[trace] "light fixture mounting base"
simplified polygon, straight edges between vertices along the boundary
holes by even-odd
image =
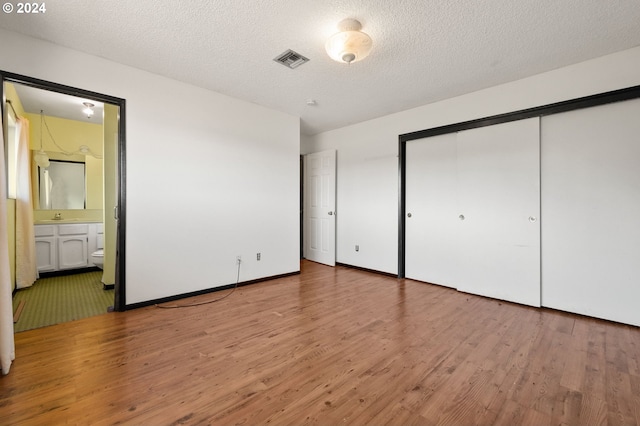
[[[346,18],[338,23],[337,27],[338,27],[339,31],[343,32],[346,31],[359,31],[363,28],[362,27],[361,23],[357,20],[352,18]]]

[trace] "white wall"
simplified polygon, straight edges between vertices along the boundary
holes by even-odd
[[[320,134],[304,139],[301,152],[308,153],[335,148],[338,153],[337,194],[337,262],[397,274],[398,182],[398,135],[411,132],[518,110],[632,86],[640,85],[640,47],[628,50],[491,88]],[[354,244],[360,244],[360,251],[355,253]]]
[[[127,167],[126,303],[130,304],[234,283],[236,278],[236,255],[243,255],[240,281],[299,271],[299,118],[69,49],[0,29],[0,69],[126,99]],[[262,252],[262,261],[256,262],[256,252]]]

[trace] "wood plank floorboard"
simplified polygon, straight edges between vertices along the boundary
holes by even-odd
[[[181,309],[142,308],[122,313],[112,313],[16,334],[16,359],[9,375],[0,378],[0,425],[112,424],[151,425],[211,424],[218,425],[515,425],[631,425],[640,423],[640,328],[544,309],[538,309],[462,293],[451,289],[340,266],[334,268],[302,260],[301,274],[238,288],[234,294],[219,302]],[[171,303],[182,304],[216,299],[225,293],[214,293]]]

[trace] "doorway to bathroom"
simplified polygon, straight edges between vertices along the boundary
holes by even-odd
[[[33,214],[34,239],[40,243],[34,256],[43,278],[38,280],[42,283],[52,279],[66,282],[74,288],[76,282],[92,282],[100,287],[98,295],[103,305],[106,296],[111,302],[110,308],[119,312],[125,308],[125,273],[124,260],[125,236],[125,100],[111,96],[6,72],[0,70],[0,94],[3,100],[3,124],[15,120],[14,116],[22,114],[31,124],[30,141]],[[40,206],[39,189],[42,177],[40,171],[46,168],[38,156],[44,153],[49,164],[54,161],[82,164],[85,170],[84,188],[86,192],[83,205],[70,207],[61,204],[49,209]],[[10,214],[10,244],[16,244],[17,230],[20,220]],[[22,262],[21,251],[17,249],[13,258],[12,278]],[[92,136],[76,134],[72,131],[76,123],[92,130]],[[79,297],[87,297],[88,287],[82,285]],[[103,249],[104,266],[99,265],[99,248]],[[9,208],[17,205],[21,201],[9,200]],[[17,281],[13,278],[14,295],[18,289]],[[6,154],[11,141],[6,141],[4,149]],[[64,297],[74,294],[75,290],[70,290]],[[101,146],[92,145],[99,138]],[[50,258],[51,264],[41,261]],[[5,124],[4,135],[8,134]],[[55,289],[61,291],[61,285]]]

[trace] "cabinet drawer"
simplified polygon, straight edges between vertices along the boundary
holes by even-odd
[[[54,236],[55,234],[55,225],[38,225],[36,226],[35,227],[35,237],[45,237]]]
[[[88,234],[88,224],[65,224],[63,225],[58,225],[58,235],[71,235]]]

